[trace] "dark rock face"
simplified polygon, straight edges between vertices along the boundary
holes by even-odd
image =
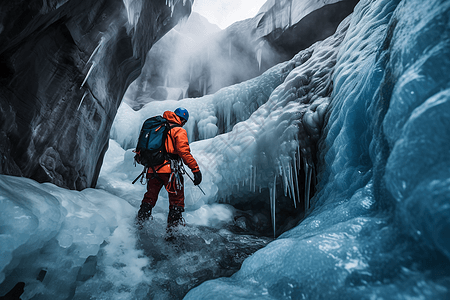
[[[118,107],[127,88],[139,75],[150,47],[175,25],[182,18],[190,14],[192,1],[172,0],[166,6],[166,0],[135,0],[126,8],[122,0],[104,0],[100,1],[78,0],[28,1],[18,0],[14,1],[3,1],[0,6],[0,174],[29,177],[40,182],[52,182],[59,186],[78,190],[95,186],[104,154],[107,149],[110,128]]]
[[[336,30],[341,21],[351,13],[359,0],[325,0],[321,1],[309,0],[287,0],[283,1],[273,0],[269,0],[261,9],[257,17],[259,19],[256,31],[256,35],[263,38],[279,51],[281,55],[290,58],[300,51],[319,41],[331,36]]]

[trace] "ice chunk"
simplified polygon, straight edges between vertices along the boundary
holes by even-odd
[[[130,279],[139,275],[140,267],[136,268],[135,264],[145,265],[148,261],[140,256],[139,251],[126,248],[123,252],[107,254],[109,244],[116,250],[120,244],[126,245],[135,243],[133,235],[129,235],[130,221],[135,214],[135,209],[123,200],[102,191],[88,189],[81,192],[65,190],[50,184],[40,184],[29,179],[0,175],[0,188],[2,192],[0,198],[1,212],[0,219],[2,231],[0,238],[0,284],[2,290],[9,290],[19,281],[27,282],[22,298],[28,299],[38,294],[57,295],[56,299],[63,299],[69,297],[73,284],[79,277],[79,270],[88,257],[95,257],[102,253],[100,268],[105,271],[106,261],[113,265],[123,260],[130,267]],[[39,273],[43,274],[38,281],[34,280]],[[130,281],[124,280],[120,285],[128,285]],[[7,276],[13,272],[15,276]]]

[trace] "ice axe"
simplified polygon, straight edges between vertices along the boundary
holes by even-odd
[[[192,182],[194,182],[194,178],[193,180],[192,177],[186,172],[184,172]],[[201,185],[197,185],[197,186],[201,191],[205,196],[206,194],[200,186]]]

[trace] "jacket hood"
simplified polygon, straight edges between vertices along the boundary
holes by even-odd
[[[179,125],[183,125],[182,124],[181,118],[174,113],[175,112],[169,111],[165,111],[163,115],[163,118],[167,119],[170,123],[175,123]]]

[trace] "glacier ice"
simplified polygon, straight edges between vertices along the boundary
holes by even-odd
[[[50,184],[40,184],[28,179],[0,175],[0,287],[2,295],[19,281],[26,281],[24,299],[51,297],[57,299],[121,299],[172,298],[206,299],[447,299],[450,294],[449,194],[450,146],[449,34],[450,2],[442,0],[423,1],[417,0],[361,0],[352,15],[341,24],[335,35],[304,50],[291,60],[274,67],[259,77],[200,98],[150,103],[137,112],[122,103],[112,129],[109,146],[96,188],[79,192],[65,190]],[[181,229],[183,242],[174,247],[166,244],[163,237],[168,208],[167,194],[163,188],[152,219],[138,234],[132,224],[145,187],[131,182],[142,169],[133,165],[133,150],[142,120],[179,106],[185,106],[193,116],[186,125],[193,153],[204,173],[203,194],[186,179],[186,227]],[[245,233],[254,227],[275,224],[287,216],[279,210],[282,204],[306,212],[302,221],[275,239],[232,233],[229,229],[238,225]],[[272,211],[272,218],[237,209],[224,202],[253,208],[259,205]],[[308,188],[314,188],[314,196],[308,200]],[[199,281],[217,277],[198,286]]]
[[[444,71],[449,62],[448,20],[450,13],[449,1],[434,1],[426,3],[419,1],[360,1],[353,15],[344,41],[341,46],[333,76],[334,89],[331,98],[328,119],[320,145],[320,164],[318,192],[312,200],[312,210],[302,222],[245,261],[240,271],[230,277],[207,282],[189,292],[185,299],[300,299],[351,299],[448,298],[450,278],[448,232],[450,226],[448,182],[448,121],[448,72]]]

